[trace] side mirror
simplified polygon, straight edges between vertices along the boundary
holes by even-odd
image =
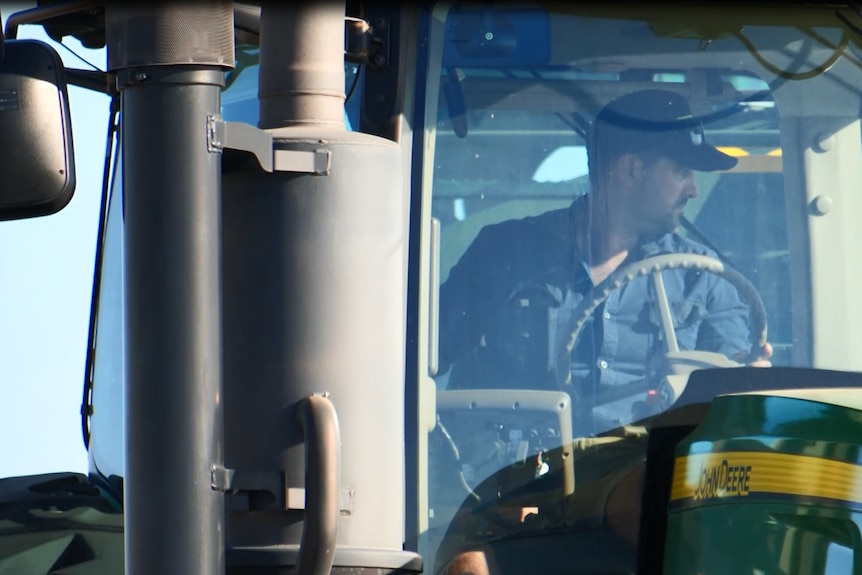
[[[34,40],[8,40],[0,51],[0,168],[0,221],[26,218],[53,214],[66,206],[72,197],[76,185],[73,146],[68,94],[63,64],[57,52],[46,43]]]

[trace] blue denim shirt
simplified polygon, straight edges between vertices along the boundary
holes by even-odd
[[[575,308],[593,286],[588,263],[576,247],[573,210],[583,209],[577,200],[568,208],[484,227],[453,269],[440,291],[440,368],[455,364],[449,379],[449,388],[494,388],[559,389],[559,377],[553,370],[560,333]],[[599,406],[625,387],[647,390],[659,377],[666,348],[651,280],[642,276],[614,291],[586,324],[571,354],[571,394],[574,400]],[[680,350],[701,349],[739,358],[750,350],[747,308],[732,285],[713,273],[675,269],[662,272]],[[626,263],[662,253],[693,253],[717,257],[710,249],[671,232],[656,241],[643,243],[629,253]]]

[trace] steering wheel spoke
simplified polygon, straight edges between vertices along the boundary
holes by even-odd
[[[723,264],[720,260],[706,255],[686,253],[670,253],[651,257],[622,266],[588,293],[572,313],[570,323],[562,332],[562,340],[558,342],[556,362],[558,383],[563,387],[569,380],[569,357],[587,320],[611,294],[636,278],[650,276],[655,291],[662,332],[666,341],[665,370],[666,389],[661,393],[669,402],[665,408],[677,400],[684,389],[690,373],[698,369],[732,367],[742,365],[719,353],[698,350],[680,351],[676,337],[673,320],[662,274],[665,270],[678,269],[694,269],[713,273],[725,279],[735,288],[744,302],[748,305],[754,342],[749,354],[752,359],[756,358],[767,341],[767,325],[765,308],[757,290],[745,276]]]

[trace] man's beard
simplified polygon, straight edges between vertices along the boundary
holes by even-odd
[[[648,223],[645,222],[641,236],[645,241],[653,241],[659,239],[667,234],[674,232],[680,227],[683,214],[682,209],[683,206],[677,206],[667,213],[651,218]]]
[[[682,198],[674,204],[674,205],[663,220],[662,225],[663,230],[662,235],[674,232],[680,227],[681,223],[688,200],[687,198]]]

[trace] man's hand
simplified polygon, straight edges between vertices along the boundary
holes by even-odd
[[[773,348],[770,343],[766,342],[763,346],[761,351],[761,355],[757,358],[746,364],[751,367],[771,367],[772,365],[770,359],[773,353]]]
[[[466,551],[458,553],[448,564],[444,572],[445,575],[490,575],[494,572],[498,572],[494,565],[493,560],[489,561],[489,554],[486,554],[485,550],[480,548],[475,550]]]

